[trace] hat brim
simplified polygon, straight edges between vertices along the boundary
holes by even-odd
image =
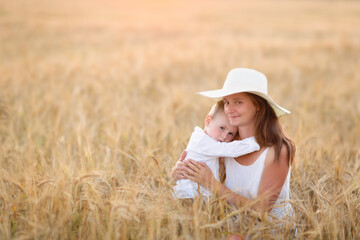
[[[243,89],[239,90],[231,89],[217,89],[219,90],[215,90],[198,92],[196,93],[211,98],[219,98],[231,95],[236,93],[247,92],[257,95],[265,99],[270,105],[274,110],[277,116],[279,117],[286,114],[290,114],[291,112],[275,103],[275,101],[273,100],[267,95],[261,92],[253,91],[249,89]]]

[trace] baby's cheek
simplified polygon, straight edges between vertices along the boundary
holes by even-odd
[[[225,142],[231,142],[232,141],[234,137],[232,136],[228,136],[225,140]]]

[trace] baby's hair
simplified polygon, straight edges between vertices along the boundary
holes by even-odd
[[[208,114],[209,115],[213,118],[215,118],[216,115],[220,113],[224,113],[224,101],[222,100],[220,100],[214,104]],[[222,183],[224,183],[226,178],[226,174],[224,162],[224,158],[220,158],[219,161],[219,176]]]
[[[223,100],[220,100],[214,104],[208,114],[209,115],[213,118],[215,118],[216,115],[220,113],[224,113],[224,104]]]

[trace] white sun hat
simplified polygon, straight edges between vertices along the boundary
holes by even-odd
[[[263,98],[268,102],[275,112],[278,117],[285,114],[290,114],[290,111],[287,110],[278,105],[268,96],[267,89],[267,80],[266,76],[262,73],[258,71],[252,69],[244,68],[235,68],[229,72],[225,81],[222,89],[207,91],[197,92],[200,94],[207,97],[214,98],[218,98],[234,94],[236,93],[247,92],[257,95]]]

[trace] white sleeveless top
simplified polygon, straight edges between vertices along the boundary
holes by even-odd
[[[240,195],[249,199],[256,199],[260,182],[264,168],[266,156],[269,149],[269,146],[259,157],[254,163],[248,166],[241,165],[233,158],[225,158],[226,175],[225,186],[234,192]],[[290,216],[293,217],[293,210],[291,204],[287,201],[289,200],[290,184],[290,178],[291,166],[290,167],[286,179],[277,200],[274,205],[273,208],[270,212],[270,214],[278,218],[282,218],[286,216]]]

